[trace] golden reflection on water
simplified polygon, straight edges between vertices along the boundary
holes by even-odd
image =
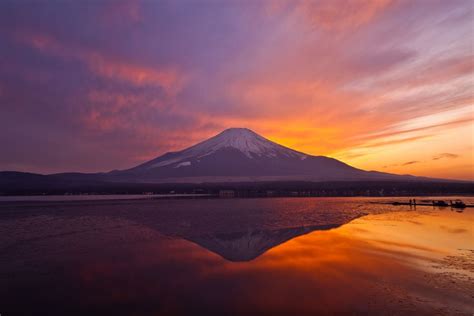
[[[194,309],[205,310],[212,305],[213,311],[233,311],[237,313],[248,314],[264,311],[269,314],[331,314],[352,312],[378,314],[384,311],[430,315],[434,313],[468,312],[472,307],[473,287],[468,279],[439,278],[446,267],[432,268],[441,263],[442,258],[467,250],[474,251],[473,238],[473,212],[458,213],[449,211],[418,211],[371,215],[357,219],[341,227],[327,231],[317,231],[291,240],[273,248],[254,260],[243,262],[231,262],[195,244],[183,240],[167,239],[160,242],[142,243],[130,248],[125,262],[105,262],[94,267],[82,266],[82,280],[89,289],[97,287],[96,281],[105,275],[115,282],[104,287],[113,289],[113,298],[128,302],[147,301],[159,296],[162,307],[170,314],[187,313]],[[472,274],[472,269],[458,266],[453,268],[467,275]],[[184,306],[179,304],[180,300],[194,303]]]
[[[379,242],[397,241],[400,243],[419,247],[432,249],[433,251],[448,252],[461,248],[473,248],[473,227],[474,213],[470,210],[460,213],[447,209],[445,210],[429,210],[414,212],[396,212],[379,215],[370,215],[356,220],[338,229],[338,232]]]
[[[4,229],[10,227],[13,243],[16,239],[14,232],[36,225],[37,229],[29,239],[4,250],[17,253],[1,263],[5,273],[0,275],[11,285],[5,293],[9,298],[28,297],[29,305],[42,307],[54,304],[64,314],[80,314],[105,311],[117,314],[153,315],[226,314],[254,315],[312,315],[355,314],[472,315],[474,292],[474,243],[473,234],[474,212],[469,209],[461,213],[429,207],[418,207],[416,211],[392,212],[361,217],[337,228],[309,232],[299,227],[279,232],[223,236],[210,232],[206,237],[189,235],[184,239],[163,234],[153,222],[136,220],[136,217],[115,217],[90,214],[73,217],[53,215],[19,219],[16,226],[4,221]],[[226,260],[224,254],[234,258],[256,258],[248,261]],[[12,305],[12,311],[22,304],[22,299]],[[244,256],[230,256],[231,249]],[[290,240],[286,237],[301,235]]]
[[[474,248],[473,229],[474,213],[468,211],[461,214],[445,210],[426,210],[414,212],[402,212],[371,215],[357,219],[341,227],[328,231],[319,231],[296,238],[272,249],[253,262],[236,265],[227,264],[227,272],[232,273],[244,271],[252,273],[254,277],[251,282],[252,294],[248,299],[257,304],[265,302],[267,307],[272,306],[275,311],[283,310],[296,301],[300,302],[300,312],[345,312],[350,305],[351,310],[373,312],[381,308],[405,309],[406,312],[423,311],[418,304],[420,300],[431,302],[442,301],[451,306],[457,306],[463,310],[473,309],[474,286],[469,286],[474,272],[471,265],[450,264],[439,260],[451,255],[465,255],[467,250],[467,261],[472,260]],[[461,280],[461,289],[445,285],[448,282],[457,283],[450,279],[440,282],[432,280],[441,273],[451,270],[469,277]],[[429,274],[435,270],[438,275]]]

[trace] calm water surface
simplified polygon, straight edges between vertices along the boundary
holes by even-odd
[[[417,207],[370,204],[375,198],[276,198],[272,199],[212,199],[40,202],[0,202],[0,315],[80,315],[110,314],[127,315],[313,315],[317,314],[470,315],[474,312],[474,208],[458,212],[449,208]],[[465,202],[474,203],[473,198],[463,198]]]

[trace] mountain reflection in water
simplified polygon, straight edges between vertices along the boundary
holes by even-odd
[[[248,200],[182,201],[100,204],[0,206],[0,293],[2,314],[97,315],[107,314],[128,315],[229,315],[278,315],[357,314],[470,315],[473,308],[473,211],[461,213],[419,206],[416,211],[405,208],[366,204],[360,199],[253,199]],[[323,224],[331,219],[335,224]],[[360,217],[365,211],[370,215]]]
[[[285,242],[296,237],[318,230],[326,230],[339,227],[339,223],[326,225],[300,227],[272,230],[262,230],[242,232],[227,233],[223,233],[212,235],[204,235],[186,238],[186,239],[199,245],[217,254],[230,261],[248,261],[256,258],[264,253],[268,250]]]

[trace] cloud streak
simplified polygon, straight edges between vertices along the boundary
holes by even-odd
[[[459,155],[450,153],[442,153],[438,155],[434,157],[433,156],[433,160],[448,159],[455,159],[459,157]]]
[[[420,163],[420,161],[408,161],[410,162],[406,162],[402,164],[402,166],[406,166]]]
[[[176,93],[182,86],[184,79],[184,75],[180,74],[176,70],[169,67],[163,67],[163,69],[159,69],[137,65],[117,60],[112,56],[105,56],[97,52],[78,47],[69,47],[62,44],[50,36],[42,34],[26,33],[20,34],[16,37],[24,43],[33,47],[42,53],[49,54],[66,59],[75,59],[86,64],[92,73],[113,80],[121,80],[137,86],[148,85],[160,87],[171,93]]]

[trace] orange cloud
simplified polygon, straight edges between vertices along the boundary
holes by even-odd
[[[361,26],[368,23],[392,4],[393,0],[347,0],[343,1],[339,0],[329,0],[317,1],[307,0],[302,2],[301,9],[307,16],[314,25],[330,30],[344,30]]]
[[[20,41],[37,49],[44,53],[54,55],[66,59],[71,59],[78,60],[86,64],[91,72],[99,76],[114,80],[118,80],[127,82],[137,86],[142,86],[149,85],[163,88],[165,91],[173,95],[180,91],[185,82],[186,78],[183,74],[174,68],[168,66],[160,68],[154,67],[147,67],[125,61],[119,60],[113,56],[106,56],[97,51],[90,50],[86,48],[68,46],[64,45],[49,35],[29,32],[18,32],[17,37]]]
[[[149,68],[121,62],[108,60],[101,55],[96,53],[88,54],[83,56],[90,67],[92,71],[99,75],[107,78],[123,80],[138,86],[149,85],[159,86],[163,88],[167,91],[173,94],[177,93],[182,87],[183,79],[177,71],[173,69],[167,69],[157,70],[153,68]]]
[[[367,148],[380,147],[390,145],[400,144],[403,143],[412,142],[430,137],[431,135],[423,135],[421,136],[417,136],[399,139],[385,140],[377,142],[365,144],[361,147]]]
[[[409,133],[424,131],[442,128],[455,126],[464,125],[473,121],[473,118],[464,118],[466,119],[461,119],[438,124],[409,129],[401,130],[383,131],[379,133],[364,135],[358,136],[357,139],[364,140],[376,139],[380,139],[385,137],[401,135]]]

